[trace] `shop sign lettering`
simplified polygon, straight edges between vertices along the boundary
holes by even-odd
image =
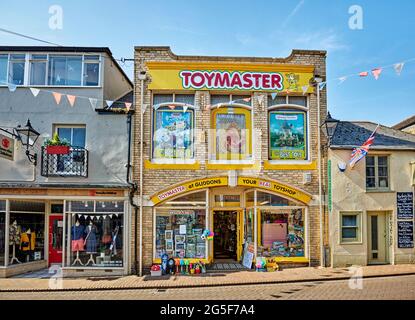
[[[414,213],[414,206],[413,193],[411,192],[398,192],[397,195],[397,211],[398,219],[413,219]]]
[[[182,192],[184,192],[186,190],[184,186],[180,186],[160,194],[158,197],[161,200],[163,200],[170,197]]]
[[[6,137],[6,136],[0,134],[0,157],[8,160],[13,161],[14,159],[14,139]]]
[[[180,77],[182,80],[182,84],[183,88],[187,89],[191,88],[196,89],[200,89],[204,88],[209,89],[228,89],[251,90],[266,90],[281,91],[284,89],[283,82],[283,78],[282,74],[276,72],[272,73],[250,72],[242,72],[234,71],[236,72],[222,71],[195,71],[185,70],[180,72]]]

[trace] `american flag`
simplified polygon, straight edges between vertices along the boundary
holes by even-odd
[[[379,127],[379,125],[378,124],[376,128],[374,131],[371,135],[361,147],[355,148],[352,152],[350,162],[350,167],[353,168],[360,160],[366,156],[369,150],[370,146],[374,143],[375,135]]]

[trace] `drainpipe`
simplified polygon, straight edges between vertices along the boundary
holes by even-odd
[[[323,215],[322,192],[322,177],[321,172],[322,174],[321,159],[321,137],[320,128],[321,118],[320,111],[321,113],[320,102],[320,89],[319,84],[322,81],[317,81],[316,89],[317,91],[317,112],[318,134],[318,164],[319,186],[319,208],[320,230],[320,266],[323,267],[325,266],[324,257],[324,242],[323,235],[324,237],[323,224]]]
[[[132,113],[129,112],[127,117],[128,131],[128,154],[127,175],[126,180],[127,182],[130,186],[129,198],[130,204],[134,209],[135,215],[135,225],[137,225],[138,205],[134,203],[134,195],[137,190],[137,186],[136,183],[131,182],[130,172],[131,168],[131,151],[132,129]],[[138,262],[137,255],[135,252],[134,257],[134,265],[137,271]],[[137,232],[135,232],[135,244],[137,244],[138,237],[137,236]]]

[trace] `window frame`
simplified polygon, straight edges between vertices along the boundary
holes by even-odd
[[[366,156],[365,163],[365,185],[366,191],[370,192],[373,191],[389,191],[391,190],[390,183],[390,154],[369,154]],[[379,160],[378,162],[379,157],[386,157],[387,165],[387,180],[388,186],[386,187],[380,187],[379,184]],[[375,187],[368,187],[367,184],[368,175],[367,174],[367,157],[373,157],[374,159],[374,164],[375,176],[374,174],[375,182]]]
[[[8,54],[7,72],[6,79],[6,80],[8,84],[12,84],[18,87],[21,87],[26,85],[27,84],[28,76],[27,71],[28,73],[27,58],[28,58],[26,53],[16,52],[12,52]],[[24,61],[23,79],[22,84],[16,84],[12,82],[10,71],[11,71],[11,65],[14,61]],[[25,57],[22,59],[11,59],[12,55],[21,55]]]
[[[363,238],[362,233],[363,229],[362,220],[363,212],[361,211],[340,211],[339,214],[339,244],[345,245],[358,244],[362,244],[363,242]],[[356,228],[356,234],[357,238],[354,239],[349,241],[344,239],[348,239],[347,238],[343,238],[343,229],[346,228]],[[343,216],[356,216],[356,226],[343,226]]]
[[[195,102],[196,97],[194,92],[182,92],[178,93],[174,92],[152,92],[151,97],[151,143],[150,150],[151,158],[151,162],[157,164],[194,164],[196,161],[196,148],[195,144],[196,138],[196,109]],[[156,115],[160,108],[168,107],[173,106],[182,108],[182,110],[176,112],[184,112],[183,109],[186,105],[187,109],[186,112],[191,112],[191,120],[192,126],[191,130],[192,148],[192,157],[187,159],[185,158],[154,158],[154,133],[156,128],[155,124],[156,124],[157,119]],[[159,104],[157,108],[155,108],[154,101],[154,95],[171,95],[173,101]],[[193,105],[188,104],[180,102],[176,102],[176,95],[188,95],[186,94],[194,96],[194,101]],[[175,110],[170,110],[173,112]]]
[[[271,164],[311,164],[313,160],[312,157],[311,139],[310,114],[310,108],[309,110],[310,100],[309,95],[305,96],[304,97],[306,100],[306,106],[299,105],[290,103],[289,100],[290,97],[297,97],[297,96],[291,96],[287,95],[285,96],[286,100],[286,104],[269,104],[271,96],[269,95],[266,97],[268,98],[267,117],[267,131],[268,139],[267,137],[268,151],[268,162]],[[305,113],[305,119],[306,123],[305,127],[306,133],[306,145],[307,143],[306,152],[306,159],[297,160],[289,159],[286,160],[282,159],[271,159],[270,154],[270,116],[271,112],[276,111],[285,111],[296,111]],[[298,96],[299,98],[304,96]]]
[[[74,130],[72,129],[85,129],[85,146],[77,146],[73,145],[73,147],[79,147],[87,149],[87,128],[85,124],[73,124],[75,125],[69,124],[53,124],[53,133],[58,133],[58,129],[62,128],[63,129],[71,129],[71,141],[68,141],[71,143],[71,147],[72,145]]]

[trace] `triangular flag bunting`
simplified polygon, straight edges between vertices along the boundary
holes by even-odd
[[[72,108],[73,107],[74,107],[75,102],[76,100],[76,96],[72,95],[67,95],[67,98]]]
[[[94,98],[89,98],[89,101],[93,110],[95,110],[97,107],[98,100]]]
[[[40,91],[39,89],[35,88],[30,88],[31,91],[34,97],[37,97]]]
[[[154,105],[154,109],[157,110],[159,107],[160,109],[160,105],[158,104],[156,105]]]
[[[54,98],[57,104],[59,105],[61,100],[62,94],[57,92],[52,92]]]
[[[114,101],[106,100],[106,105],[107,103],[108,108],[111,108],[112,104],[113,106]]]
[[[243,101],[248,102],[252,101],[251,100],[251,98],[244,98]]]
[[[183,112],[186,112],[188,108],[188,105],[184,105],[183,108]]]
[[[309,85],[305,85],[303,86],[302,87],[302,91],[304,96],[306,94],[309,88]]]
[[[17,88],[17,85],[16,85],[12,83],[8,83],[8,88],[10,92],[15,92]]]
[[[127,112],[129,112],[131,108],[132,104],[133,103],[127,103],[126,101],[125,105]]]
[[[271,92],[271,96],[274,101],[275,99],[276,98],[278,93],[277,92],[273,92],[272,94]]]
[[[399,77],[401,73],[404,66],[404,63],[398,63],[394,65],[395,72],[396,72]]]
[[[359,76],[362,77],[367,77],[368,76],[368,72],[366,71],[364,72],[359,73]]]
[[[168,107],[172,110],[174,110],[176,106],[174,105],[169,105]]]
[[[326,82],[322,82],[320,83],[319,84],[319,89],[320,91],[324,89],[326,85]]]
[[[382,69],[380,68],[375,68],[377,69],[373,69],[372,72],[373,75],[376,80],[378,80],[379,77],[382,72]]]
[[[258,96],[257,97],[258,102],[261,106],[263,103],[265,98],[264,95],[260,95]]]
[[[347,77],[345,75],[344,77],[340,77],[339,80],[339,84],[342,84],[345,80],[346,82]]]

